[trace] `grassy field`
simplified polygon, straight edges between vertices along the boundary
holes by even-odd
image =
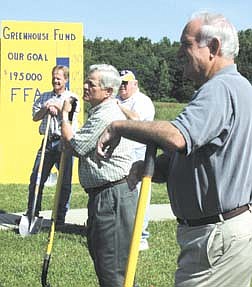
[[[42,264],[47,244],[48,230],[46,230],[30,237],[21,238],[16,229],[9,231],[0,231],[0,242],[1,246],[0,259],[0,287],[24,287],[29,286],[33,287],[40,286],[40,279],[42,268]],[[73,225],[55,233],[52,256],[49,270],[48,279],[52,286],[73,286],[94,287],[98,286],[92,263],[86,247],[86,239],[83,226],[75,226]],[[142,287],[151,285],[156,286],[173,286],[173,274],[176,267],[175,263],[178,250],[175,240],[175,222],[171,221],[163,221],[161,222],[150,222],[149,229],[151,235],[149,240],[150,250],[140,253],[138,262],[137,273],[137,278]],[[0,204],[2,212],[17,212],[25,210],[27,202],[27,185],[4,185],[0,184]],[[73,185],[73,189],[71,201],[71,208],[81,208],[86,207],[87,199],[87,195],[79,185]],[[164,185],[153,184],[152,203],[168,203],[167,191]],[[55,187],[46,187],[44,191],[43,205],[43,209],[51,209],[55,190]]]
[[[48,230],[44,230],[38,234],[29,237],[21,238],[16,229],[8,231],[0,231],[0,287],[32,287],[41,286],[40,281],[43,260],[45,252],[47,246]],[[86,246],[86,239],[84,226],[71,225],[55,233],[52,255],[48,276],[48,280],[52,287],[67,287],[71,286],[86,287],[97,287],[98,283],[94,272],[93,265]],[[148,287],[152,285],[156,287],[173,286],[173,277],[176,266],[176,259],[178,252],[175,237],[175,230],[176,224],[173,220],[168,221],[150,222],[149,229],[151,235],[149,241],[150,249],[139,254],[137,269],[137,280],[141,287]],[[15,212],[25,210],[28,185],[6,185],[0,184],[0,208],[2,212]],[[73,185],[73,191],[71,201],[71,208],[79,208],[86,207],[87,197],[79,185]],[[167,203],[168,199],[165,186],[163,185],[153,185],[152,200],[153,203]],[[51,209],[55,190],[55,187],[46,187],[44,193],[43,209]]]
[[[22,238],[13,231],[0,231],[1,250],[0,255],[0,287],[37,287],[41,286],[40,281],[43,259],[47,241],[48,232],[44,231],[30,237]],[[47,279],[51,284],[52,287],[97,287],[98,285],[91,260],[86,245],[86,237],[83,235],[80,227],[72,227],[70,231],[61,232],[57,231],[55,235],[51,260]],[[140,253],[138,260],[137,271],[137,281],[141,287],[148,287],[152,285],[156,287],[173,286],[173,275],[176,267],[177,247],[175,240],[175,224],[172,220],[162,222],[151,222],[149,229],[152,235],[149,241],[150,249]]]
[[[28,189],[28,185],[22,184],[19,185],[15,184],[0,184],[0,211],[14,212],[18,212],[25,211],[27,204]],[[88,199],[87,195],[83,190],[81,186],[77,184],[73,184],[72,187],[71,205],[70,203],[71,208],[86,208]],[[166,184],[157,184],[153,183],[153,195],[150,202],[154,204],[159,203],[167,203],[169,202],[166,188]],[[43,195],[42,210],[51,210],[55,191],[55,187],[45,187],[44,190]]]
[[[48,230],[44,230],[38,234],[29,237],[21,238],[14,229],[9,231],[0,231],[0,287],[34,287],[41,286],[40,279],[43,260],[47,244]],[[54,241],[51,261],[47,280],[51,283],[51,287],[97,287],[98,285],[93,266],[86,245],[85,231],[83,226],[76,226],[74,225],[68,228],[56,232]],[[139,254],[137,269],[136,273],[137,277],[137,281],[141,287],[147,287],[151,286],[158,287],[171,287],[174,283],[174,272],[176,268],[176,259],[178,252],[175,236],[176,225],[175,221],[167,220],[168,221],[150,222],[149,229],[151,235],[149,241],[150,249]],[[27,185],[18,185],[10,184],[6,185],[0,184],[0,212],[5,212],[9,213],[25,211],[27,202]],[[184,105],[163,103],[163,104],[155,103],[156,109],[156,119],[166,120],[174,118],[179,111],[183,108]],[[73,185],[73,190],[71,200],[71,208],[81,208],[86,207],[87,201],[87,196],[79,185]],[[168,198],[165,184],[158,185],[153,184],[152,198],[151,203],[168,203]],[[43,205],[44,210],[51,209],[55,190],[55,186],[44,190]]]
[[[158,120],[170,120],[174,119],[179,112],[184,108],[185,104],[174,103],[170,103],[156,102],[155,104],[154,102],[155,108],[155,119]]]

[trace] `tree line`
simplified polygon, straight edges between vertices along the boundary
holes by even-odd
[[[133,37],[125,37],[122,41],[105,39],[98,37],[92,41],[84,38],[84,70],[85,76],[89,66],[96,63],[105,63],[114,65],[118,70],[127,69],[131,69],[136,73],[141,91],[147,94],[153,101],[178,102],[185,102],[189,101],[193,92],[197,88],[192,81],[188,80],[183,77],[183,69],[181,61],[176,57],[180,44],[176,41],[172,43],[167,37],[163,37],[161,41],[154,43],[149,39],[145,37],[141,37],[137,39]],[[252,29],[248,29],[244,31],[239,31],[240,52],[235,61],[241,74],[243,74],[252,84]]]

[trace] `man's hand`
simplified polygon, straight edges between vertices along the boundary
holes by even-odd
[[[152,179],[153,182],[158,183],[164,183],[167,181],[169,172],[170,161],[170,157],[171,155],[164,153],[166,154],[162,154],[157,157],[155,163],[155,168],[154,173]]]
[[[68,121],[69,117],[69,113],[70,113],[72,109],[71,101],[68,97],[67,99],[65,99],[63,104],[61,112],[62,114],[62,119]]]
[[[62,105],[62,104],[52,99],[50,99],[45,103],[45,107],[52,116],[57,116],[60,111],[61,113]]]
[[[127,181],[130,189],[133,190],[136,186],[142,179],[144,170],[144,161],[140,160],[135,162],[134,162],[131,167]]]
[[[62,113],[66,112],[67,113],[71,112],[72,108],[71,100],[72,99],[68,98],[66,100],[65,98],[62,109]]]
[[[138,113],[135,112],[130,110],[121,104],[120,103],[118,100],[117,103],[120,108],[126,117],[127,119],[132,120],[140,120],[140,115],[139,117]]]
[[[120,135],[117,135],[115,130],[112,126],[112,124],[108,126],[101,135],[97,142],[96,149],[96,154],[98,157],[106,158],[110,158],[114,150],[118,145],[120,141],[121,137]]]
[[[53,102],[49,100],[49,101],[46,102],[45,105],[46,110],[53,116],[56,116],[58,113],[59,109],[57,105],[55,105],[57,104]]]
[[[74,120],[73,119],[74,113],[76,112],[77,104],[78,99],[74,97],[70,96],[72,97],[70,97],[71,109],[68,115],[70,121]]]

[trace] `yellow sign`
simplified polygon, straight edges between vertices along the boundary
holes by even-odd
[[[83,27],[81,23],[40,22],[29,22],[1,21],[1,28],[0,91],[0,129],[1,133],[0,146],[0,183],[29,183],[29,179],[37,151],[40,146],[42,138],[39,134],[38,130],[40,122],[32,122],[32,106],[34,101],[41,93],[52,90],[51,77],[51,73],[52,69],[56,64],[69,66],[70,76],[68,86],[69,90],[77,94],[81,102],[81,107],[83,107],[82,97],[83,89]],[[75,160],[73,178],[73,182],[78,182],[77,167],[77,160]],[[83,110],[82,108],[79,117],[79,126],[83,121]]]

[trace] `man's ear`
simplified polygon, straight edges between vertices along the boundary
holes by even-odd
[[[106,98],[108,98],[112,96],[113,92],[113,88],[109,87],[111,88],[106,88]]]
[[[208,46],[210,51],[211,56],[212,58],[218,55],[219,55],[221,48],[221,43],[219,39],[217,38],[213,38],[209,44]]]
[[[137,88],[138,86],[138,80],[135,80],[134,86],[135,85]]]

